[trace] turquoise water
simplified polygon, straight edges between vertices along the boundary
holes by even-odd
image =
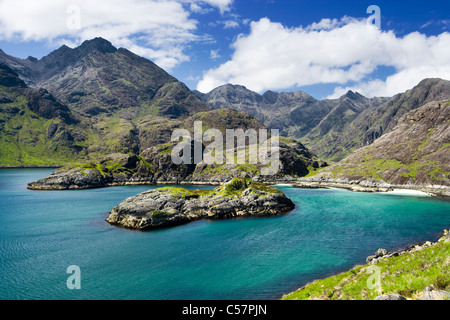
[[[294,211],[282,217],[227,220],[223,221],[201,221],[170,229],[148,232],[131,231],[111,226],[105,222],[107,212],[126,198],[153,187],[146,186],[124,187],[77,191],[31,191],[26,189],[26,184],[52,173],[49,169],[12,169],[0,171],[0,299],[150,299],[154,300],[173,299],[276,299],[312,280],[346,270],[357,264],[364,263],[366,257],[381,247],[390,251],[427,240],[435,241],[443,229],[450,227],[450,201],[424,197],[357,193],[333,189],[296,189],[289,187],[279,187],[298,205]],[[81,272],[81,290],[69,290],[65,284],[69,275],[65,272],[70,265],[79,265]]]

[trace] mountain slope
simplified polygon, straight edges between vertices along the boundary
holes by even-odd
[[[282,135],[299,139],[314,153],[324,159],[338,161],[346,157],[359,148],[373,143],[376,139],[393,129],[402,115],[430,101],[446,99],[450,98],[450,82],[442,79],[425,79],[412,89],[393,97],[375,98],[367,98],[357,93],[350,91],[338,99],[317,100],[301,91],[290,93],[277,93],[269,91],[262,95],[257,94],[241,86],[227,85],[217,88],[206,94],[196,93],[201,99],[216,108],[231,108],[250,113],[269,128],[279,129]]]
[[[30,58],[25,60],[17,59],[0,52],[0,62],[7,64],[18,73],[25,82],[34,87],[45,88],[61,101],[74,111],[81,112],[87,115],[111,114],[130,119],[145,114],[151,114],[171,118],[187,117],[197,112],[212,109],[201,101],[184,85],[152,62],[125,49],[116,49],[106,39],[98,38],[83,42],[79,47],[73,49],[63,46],[39,60]]]
[[[328,127],[330,122],[328,116],[314,129],[305,136],[302,140],[311,150],[325,159],[330,159],[336,161],[343,159],[358,148],[369,145],[384,134],[390,132],[397,124],[400,118],[406,113],[432,101],[450,99],[450,82],[440,79],[425,79],[412,89],[404,93],[396,95],[381,105],[375,105],[369,106],[364,110],[357,114],[346,123],[344,127],[338,128],[334,126],[328,131],[325,132],[321,129],[325,126]],[[345,113],[340,112],[341,116]],[[336,119],[340,119],[339,115]]]
[[[206,94],[197,92],[197,95],[205,102],[217,109],[224,108],[232,108],[236,110],[249,113],[266,126],[271,129],[279,129],[282,135],[296,138],[300,138],[313,128],[333,109],[334,105],[317,100],[311,96],[301,91],[290,93],[278,93],[270,91],[260,95],[242,86],[228,84],[217,88]]]
[[[351,182],[368,180],[369,181],[384,181],[394,185],[423,187],[438,186],[450,187],[450,100],[430,102],[419,108],[411,111],[399,119],[397,128],[377,139],[373,144],[358,150],[345,159],[319,173],[314,179],[325,181],[329,179]]]
[[[78,161],[100,159],[107,154],[116,152],[127,153],[137,153],[152,145],[169,141],[163,133],[170,129],[173,121],[181,121],[197,113],[211,110],[211,108],[197,98],[187,87],[150,61],[134,54],[125,49],[116,49],[105,39],[97,38],[86,42],[74,49],[63,46],[41,59],[29,58],[24,60],[9,56],[0,51],[0,63],[11,72],[7,77],[4,73],[2,77],[4,83],[9,82],[9,87],[2,86],[6,97],[13,95],[14,99],[2,99],[9,102],[8,108],[14,104],[21,114],[14,118],[0,110],[5,129],[0,131],[0,137],[12,155],[3,157],[0,165],[61,165]],[[34,157],[20,155],[20,150],[24,150],[35,145]],[[26,118],[31,111],[32,122],[29,126]],[[19,143],[20,137],[25,135],[31,137]],[[8,130],[11,125],[23,130]],[[72,147],[61,150],[61,144]]]
[[[46,90],[29,88],[12,69],[5,65],[0,63],[0,165],[52,165],[78,158],[85,142],[76,128],[78,121],[71,111]]]
[[[11,57],[0,51],[0,60],[11,65],[1,64],[4,71],[0,80],[0,101],[4,106],[0,111],[0,140],[3,147],[0,156],[0,166],[69,165],[80,175],[80,183],[95,185],[117,182],[167,180],[188,178],[206,182],[212,177],[221,182],[243,173],[253,176],[258,175],[259,167],[254,165],[208,166],[202,163],[198,168],[194,165],[176,166],[171,162],[170,153],[175,143],[171,143],[172,132],[177,129],[186,129],[192,134],[195,121],[202,121],[204,130],[212,128],[218,129],[225,133],[227,129],[265,129],[263,125],[249,114],[230,109],[215,110],[203,102],[182,83],[151,62],[124,49],[116,49],[105,39],[95,38],[74,49],[63,46],[40,60],[29,58],[24,60]],[[305,176],[313,168],[325,165],[298,142],[286,138],[281,144],[282,167],[279,175]],[[87,174],[97,168],[94,181],[86,182],[92,175]],[[116,159],[135,159],[130,163],[122,163]],[[68,176],[64,168],[62,182]]]

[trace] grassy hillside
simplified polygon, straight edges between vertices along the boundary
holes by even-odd
[[[377,140],[371,145],[356,151],[350,156],[338,163],[320,172],[319,176],[334,178],[344,178],[350,180],[379,179],[397,185],[406,185],[427,186],[431,185],[450,186],[450,101],[436,101],[427,104],[406,114],[400,119],[397,127]]]
[[[415,300],[421,298],[427,286],[433,285],[434,289],[450,291],[450,242],[448,237],[443,237],[436,243],[408,253],[383,259],[374,265],[369,264],[355,267],[349,271],[324,279],[315,281],[283,297],[282,300],[309,300],[313,299],[336,300],[372,300],[381,295],[398,294],[408,299]],[[370,268],[376,266],[378,269],[380,287],[376,286],[373,280],[376,275]]]

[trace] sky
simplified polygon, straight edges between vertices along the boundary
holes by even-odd
[[[280,92],[302,90],[319,99],[336,98],[351,90],[369,97],[394,95],[412,88],[425,78],[437,77],[450,80],[450,2],[439,0],[418,1],[312,0],[63,0],[0,0],[0,48],[8,54],[22,58],[32,56],[39,59],[65,44],[74,48],[90,38],[103,37],[117,47],[123,47],[154,62],[191,88],[206,93],[219,86],[229,83],[244,86],[261,94],[269,90]]]

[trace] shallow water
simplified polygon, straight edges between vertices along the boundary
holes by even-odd
[[[77,191],[33,191],[25,189],[27,184],[51,173],[51,169],[0,169],[0,299],[150,299],[154,300],[173,299],[276,299],[312,280],[325,277],[365,262],[365,257],[382,247],[390,251],[420,242],[437,240],[442,230],[450,227],[450,201],[428,197],[359,193],[335,189],[298,189],[287,186],[279,186],[296,204],[296,210],[282,217],[241,219],[218,221],[201,221],[169,229],[146,232],[131,231],[112,226],[105,222],[107,212],[126,198],[154,187],[146,186],[133,186]],[[69,275],[65,272],[70,265],[79,265],[81,272],[81,290],[69,290],[65,284]]]

